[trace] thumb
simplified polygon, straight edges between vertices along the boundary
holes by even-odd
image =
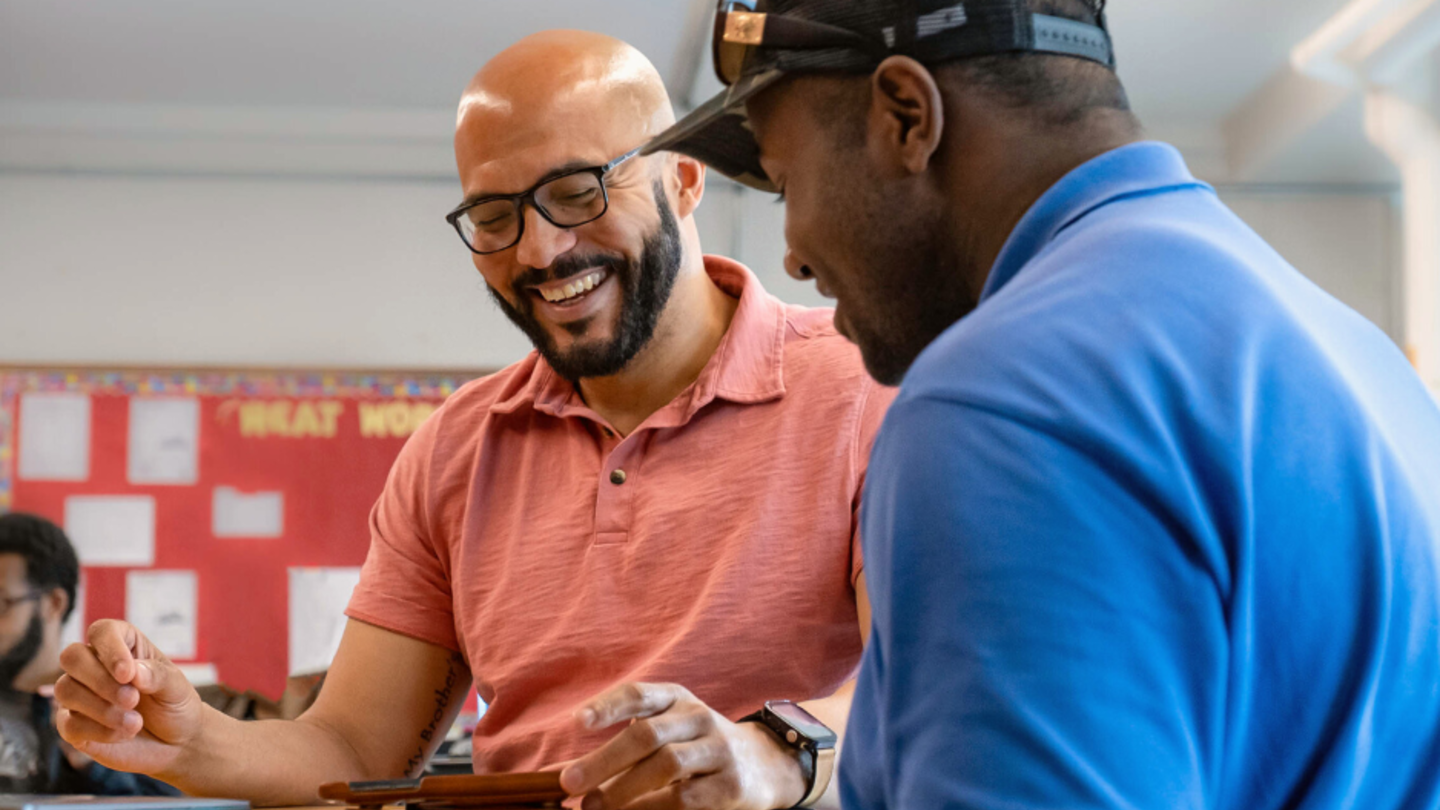
[[[169,661],[157,659],[144,659],[136,661],[137,674],[131,684],[143,695],[149,696],[161,703],[177,703],[187,698],[194,689],[179,668]]]

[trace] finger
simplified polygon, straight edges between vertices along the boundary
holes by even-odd
[[[106,727],[114,729],[139,728],[141,724],[141,717],[132,707],[124,707],[105,700],[83,684],[68,676],[64,676],[55,684],[55,699],[58,706],[75,713],[85,716]],[[133,687],[125,687],[130,693],[135,694]]]
[[[604,808],[623,808],[641,797],[690,778],[715,772],[724,764],[723,746],[717,739],[707,738],[691,742],[668,745],[660,749],[598,790],[588,794],[582,810],[600,810]]]
[[[575,716],[586,728],[593,729],[605,728],[625,720],[656,715],[667,710],[678,701],[693,698],[687,690],[674,684],[625,683],[612,688],[583,705],[577,711]]]
[[[72,644],[61,653],[60,660],[67,677],[72,678],[85,686],[105,700],[126,709],[134,708],[138,704],[139,694],[134,687],[116,680],[109,669],[100,661],[93,648],[80,644]]]
[[[130,683],[135,674],[135,662],[134,651],[139,641],[139,633],[133,626],[125,622],[113,620],[100,620],[91,625],[87,634],[87,641],[97,657],[116,681],[120,683]]]
[[[591,791],[668,745],[692,741],[713,731],[714,719],[709,709],[697,704],[696,708],[688,711],[675,711],[637,721],[598,749],[572,763],[561,774],[562,785],[570,795],[580,795]]]
[[[107,727],[86,716],[67,710],[61,710],[56,713],[56,726],[62,738],[73,745],[79,750],[84,751],[92,744],[106,744],[126,741],[134,738],[141,730],[140,724],[136,723],[134,727],[118,729]]]

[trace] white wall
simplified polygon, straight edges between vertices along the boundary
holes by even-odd
[[[460,196],[454,184],[428,181],[169,177],[0,173],[0,363],[427,368],[495,368],[521,356],[529,345],[492,304],[463,246],[442,219]]]
[[[529,345],[489,301],[463,247],[441,219],[459,195],[451,182],[381,178],[351,181],[303,178],[0,172],[0,364],[198,365],[397,368],[495,368],[521,357]],[[1384,193],[1276,193],[1230,188],[1224,199],[1301,270],[1394,335],[1398,333],[1392,201]],[[713,178],[698,219],[706,250],[734,256],[749,265],[772,292],[795,303],[824,304],[812,284],[795,282],[783,274],[783,209],[770,198]]]
[[[1221,198],[1294,266],[1327,291],[1375,323],[1398,341],[1402,335],[1403,323],[1399,221],[1394,194],[1383,190],[1360,192],[1333,189],[1304,192],[1296,189],[1222,189]]]

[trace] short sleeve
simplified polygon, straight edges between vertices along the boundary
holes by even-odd
[[[875,632],[863,663],[841,771],[845,806],[860,808],[1199,808],[1213,806],[1222,744],[1228,642],[1223,599],[1201,555],[1191,553],[1182,529],[1121,469],[1130,469],[1082,442],[963,403],[906,395],[893,406],[872,457],[864,521]]]
[[[865,391],[852,448],[852,467],[855,471],[854,479],[855,483],[852,499],[851,564],[850,575],[852,586],[857,582],[864,569],[864,556],[860,533],[861,517],[860,513],[867,470],[874,442],[887,412],[897,393],[896,389],[880,385],[867,377],[865,379]]]
[[[436,536],[429,514],[429,473],[438,430],[446,409],[440,408],[409,438],[392,468],[383,491],[370,515],[371,546],[345,615],[353,619],[460,652],[454,621],[452,596],[444,538]]]

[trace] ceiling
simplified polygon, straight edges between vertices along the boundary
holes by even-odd
[[[113,145],[84,141],[82,129],[105,130],[123,121],[153,138],[188,125],[185,110],[195,111],[196,126],[218,139],[238,118],[262,136],[311,137],[319,129],[367,128],[373,138],[414,139],[415,155],[396,159],[411,173],[449,172],[448,128],[456,98],[473,71],[490,56],[525,34],[553,26],[591,29],[626,39],[647,54],[667,78],[677,99],[701,98],[715,83],[695,68],[702,60],[711,0],[532,0],[502,3],[495,0],[215,0],[114,0],[80,3],[49,0],[0,0],[0,129],[9,126],[12,139],[0,138],[0,165],[85,166],[83,152]],[[1338,11],[1347,0],[1112,0],[1110,17],[1124,78],[1135,106],[1154,136],[1175,142],[1218,180],[1225,169],[1222,123],[1286,63],[1290,49]],[[1247,181],[1274,183],[1393,183],[1393,171],[1365,142],[1351,105]],[[136,159],[134,148],[116,167],[164,168],[168,150],[157,148]],[[46,128],[60,128],[76,142],[34,135]],[[194,153],[196,165],[215,158],[211,153]]]

